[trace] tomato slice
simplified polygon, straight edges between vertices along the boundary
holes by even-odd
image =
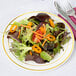
[[[42,40],[40,38],[39,40],[36,36],[36,34],[33,34],[32,37],[32,41],[34,41],[34,42],[38,43]],[[44,34],[40,31],[42,30],[37,30],[36,32],[42,35]]]

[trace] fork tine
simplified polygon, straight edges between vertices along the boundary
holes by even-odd
[[[64,8],[63,6],[65,12],[68,12],[66,11],[70,8],[67,7],[66,1],[64,4]]]
[[[70,3],[68,1],[69,6],[70,6],[72,11],[74,11],[74,10]]]

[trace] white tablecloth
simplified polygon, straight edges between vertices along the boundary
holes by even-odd
[[[70,58],[64,65],[60,67],[55,70],[50,70],[41,72],[31,71],[30,71],[23,69],[16,65],[12,62],[11,62],[7,56],[6,55],[2,47],[2,38],[1,40],[2,35],[0,33],[0,76],[75,76],[76,74],[76,41],[75,44],[75,48],[73,52],[71,57]],[[2,27],[6,25],[15,17],[26,12],[35,11],[44,11],[49,12],[55,14],[57,14],[57,12],[55,8],[53,2],[55,1],[53,0],[0,0],[0,26]],[[70,0],[71,3],[74,8],[76,5],[76,0]],[[56,0],[58,1],[60,0]]]

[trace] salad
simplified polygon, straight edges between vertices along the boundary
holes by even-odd
[[[49,62],[54,58],[57,53],[61,53],[60,52],[62,48],[64,52],[64,50],[63,45],[67,43],[72,38],[69,36],[69,32],[68,32],[66,28],[65,30],[65,24],[60,22],[55,23],[55,22],[48,14],[44,13],[39,13],[35,16],[31,16],[30,18],[26,19],[24,19],[18,22],[13,22],[15,23],[11,24],[11,26],[8,32],[7,38],[12,40],[10,50],[20,61],[33,61],[37,63],[47,63]]]

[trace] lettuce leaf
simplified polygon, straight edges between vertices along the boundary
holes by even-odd
[[[28,24],[29,21],[26,19],[21,20],[20,22],[16,22],[16,21],[12,24],[15,25],[21,26],[21,24],[25,25]]]
[[[71,38],[70,36],[65,38],[64,38],[61,43],[63,45],[67,43],[67,41],[68,43]]]
[[[25,45],[27,41],[28,41],[33,44],[35,43],[32,41],[32,34],[33,34],[31,30],[31,29],[26,28],[26,32],[24,33],[23,34],[22,41]]]
[[[26,55],[26,53],[30,50],[32,50],[32,47],[28,47],[22,43],[20,43],[16,41],[14,41],[13,43],[12,41],[12,46],[11,50],[14,50],[16,56],[17,54],[18,58],[18,59],[22,61]]]

